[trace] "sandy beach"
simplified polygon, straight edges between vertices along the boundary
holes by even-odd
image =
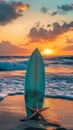
[[[35,121],[33,120],[22,122],[20,120],[26,117],[26,114],[24,102],[24,96],[22,95],[17,95],[13,96],[9,96],[4,99],[5,100],[0,101],[0,130],[31,130],[29,129],[33,130],[34,128],[39,130],[45,129],[50,130],[54,130],[59,128],[56,127],[52,125],[49,125],[49,123],[60,125],[61,128],[58,129],[64,128],[66,128],[68,130],[73,130],[73,101],[61,99],[47,98],[45,98],[43,107],[50,107],[50,108],[42,113],[47,120],[47,122],[41,121],[43,120]]]

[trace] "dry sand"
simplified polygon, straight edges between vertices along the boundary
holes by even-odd
[[[33,120],[22,122],[19,120],[26,117],[26,114],[24,102],[24,96],[22,95],[16,95],[14,96],[9,96],[4,99],[5,100],[0,101],[0,130],[35,130],[33,129],[38,130],[46,130],[44,129],[50,130],[54,130],[58,127],[52,125],[55,124],[56,124],[61,126],[62,127],[57,129],[59,130],[63,130],[63,127],[67,129],[68,130],[73,130],[73,101],[60,99],[50,98],[45,98],[43,107],[49,107],[51,108],[47,110],[42,113],[47,120],[49,122],[45,122],[41,120],[37,121]],[[49,123],[54,123],[51,125],[49,125]]]

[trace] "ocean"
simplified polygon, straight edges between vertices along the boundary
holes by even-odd
[[[58,98],[73,100],[73,56],[59,56],[57,57],[49,57],[43,58],[44,62],[45,70],[45,97]],[[0,56],[0,100],[4,99],[6,96],[11,95],[24,94],[25,92],[25,78],[27,66],[29,59],[29,57],[21,56]]]

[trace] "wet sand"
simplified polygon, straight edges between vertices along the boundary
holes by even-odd
[[[46,122],[42,120],[34,121],[36,120],[31,120],[23,122],[19,121],[22,119],[26,117],[26,112],[24,102],[24,96],[22,95],[16,95],[14,96],[9,96],[4,99],[1,101],[0,102],[0,130],[31,130],[29,129],[34,130],[35,128],[35,130],[39,129],[37,130],[56,130],[54,129],[62,130],[64,130],[60,128],[63,128],[66,128],[68,130],[73,130],[73,101],[61,99],[49,98],[45,98],[44,101],[43,107],[50,107],[50,108],[42,113],[45,118],[48,121]],[[60,125],[60,127],[59,129],[57,126]]]

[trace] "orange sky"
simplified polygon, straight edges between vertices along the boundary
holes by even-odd
[[[24,1],[17,1],[11,2],[11,0],[8,1],[0,2],[0,9],[2,13],[0,15],[0,55],[30,55],[35,48],[38,48],[41,52],[44,55],[73,55],[73,1],[71,0],[62,0],[60,1],[56,0],[54,4],[54,1],[52,0],[51,1],[45,0],[47,1],[43,0],[41,4],[41,0],[37,0],[35,3],[33,0],[25,0],[25,3],[22,2]],[[44,49],[53,50],[53,53],[43,53]],[[5,7],[7,7],[6,11],[5,8]]]

